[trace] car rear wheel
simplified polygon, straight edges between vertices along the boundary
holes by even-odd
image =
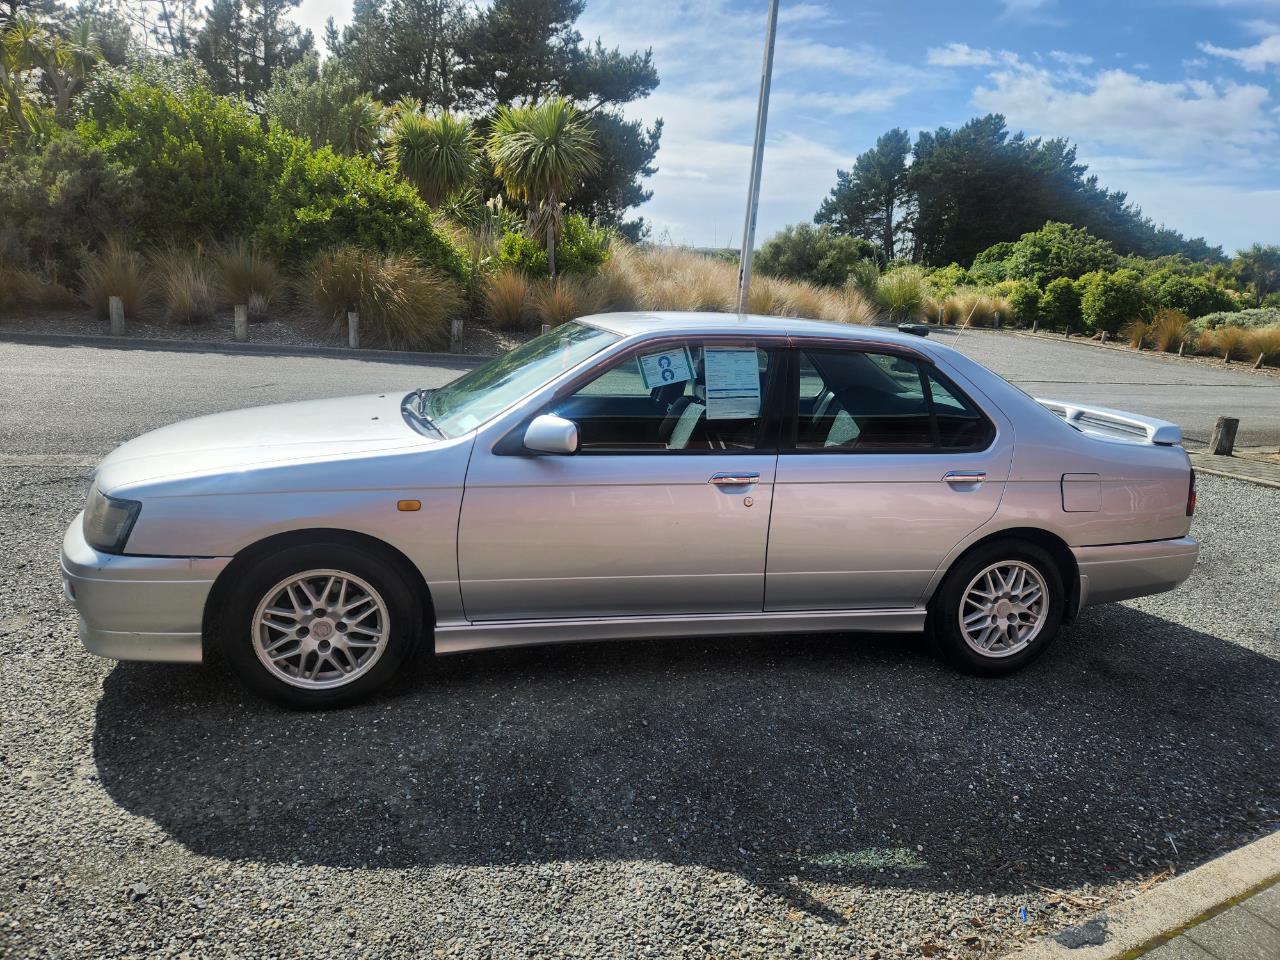
[[[1064,592],[1061,576],[1050,554],[1031,542],[1010,539],[987,544],[960,559],[947,575],[929,606],[927,629],[936,648],[950,663],[973,674],[996,675],[1013,672],[1040,656],[1056,636],[1063,618]]]
[[[223,651],[239,676],[256,692],[292,706],[315,708],[344,706],[365,698],[388,682],[416,647],[423,629],[420,603],[415,602],[414,591],[396,565],[373,552],[347,544],[314,544],[291,547],[257,562],[232,590],[221,632]]]

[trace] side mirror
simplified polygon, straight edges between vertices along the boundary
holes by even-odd
[[[544,414],[537,417],[529,424],[524,436],[524,445],[526,449],[541,453],[564,455],[572,455],[578,452],[580,444],[578,426],[573,422],[553,414]]]

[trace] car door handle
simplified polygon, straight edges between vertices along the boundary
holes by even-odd
[[[946,473],[942,479],[946,482],[954,485],[965,484],[981,484],[986,478],[986,473],[983,471],[966,471],[954,470]]]
[[[713,475],[709,478],[708,483],[719,486],[743,486],[752,485],[758,482],[760,478],[760,474],[756,472],[749,473],[741,472],[721,472]]]

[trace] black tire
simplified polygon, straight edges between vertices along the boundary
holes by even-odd
[[[424,632],[423,599],[398,566],[374,549],[343,542],[316,542],[287,548],[258,560],[231,585],[218,630],[218,644],[230,667],[249,688],[268,698],[296,708],[319,709],[346,706],[368,698],[394,678],[419,645]],[[357,578],[372,589],[384,606],[388,622],[385,644],[369,666],[349,680],[333,677],[334,685],[322,688],[295,686],[269,669],[257,654],[254,622],[259,606],[283,582],[296,575],[317,570],[335,571]],[[341,658],[356,672],[360,669],[354,659]],[[325,632],[337,642],[337,635],[329,627]],[[339,655],[329,661],[336,670]],[[314,653],[307,663],[314,664],[318,658]]]
[[[1055,639],[1063,620],[1065,592],[1061,574],[1049,552],[1031,542],[1012,538],[986,544],[963,556],[948,573],[928,606],[926,632],[935,651],[952,665],[966,672],[988,676],[1009,674],[1023,668],[1040,656]],[[1004,655],[982,654],[967,642],[960,620],[963,597],[973,580],[994,564],[1024,564],[1034,569],[1042,579],[1047,597],[1047,612],[1038,632],[1018,650]]]

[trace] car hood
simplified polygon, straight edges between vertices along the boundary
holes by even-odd
[[[166,426],[127,442],[108,455],[97,468],[98,487],[109,493],[141,483],[180,477],[205,476],[308,461],[336,459],[433,444],[433,439],[417,432],[406,423],[400,409],[404,393],[387,393],[271,405],[204,416]]]

